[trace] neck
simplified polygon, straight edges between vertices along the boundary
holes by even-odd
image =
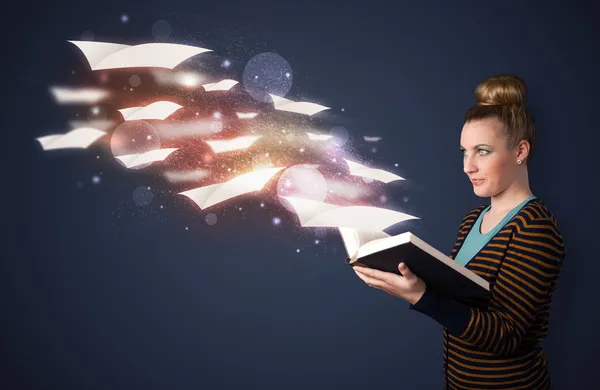
[[[491,197],[490,205],[491,204],[490,210],[496,213],[503,213],[511,210],[533,194],[530,189],[527,170],[525,167],[520,174],[506,189]]]

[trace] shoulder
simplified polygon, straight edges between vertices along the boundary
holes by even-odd
[[[561,257],[564,256],[564,244],[562,235],[558,227],[558,223],[554,215],[546,204],[538,198],[536,198],[525,205],[519,212],[514,219],[515,223],[513,231],[513,240],[527,247],[531,246],[537,249],[544,248],[553,252]]]
[[[540,199],[537,198],[527,203],[517,214],[520,218],[518,220],[524,224],[531,224],[536,225],[540,228],[552,230],[557,235],[562,237],[558,225],[558,221],[548,206]]]

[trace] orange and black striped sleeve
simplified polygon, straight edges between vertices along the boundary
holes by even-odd
[[[532,323],[539,308],[549,304],[553,287],[556,283],[564,256],[564,248],[561,235],[557,230],[552,219],[531,217],[526,214],[517,219],[517,224],[498,272],[496,282],[492,287],[488,311],[466,306],[446,298],[429,289],[417,303],[409,308],[429,316],[445,327],[453,334],[477,346],[483,350],[498,355],[508,355],[517,348],[525,332]]]

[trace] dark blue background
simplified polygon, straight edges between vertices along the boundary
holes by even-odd
[[[416,2],[336,4],[323,2],[183,2],[154,0],[147,2],[116,1],[30,4],[22,1],[3,15],[5,56],[2,60],[5,90],[3,207],[5,216],[2,259],[1,378],[6,389],[204,389],[258,387],[266,389],[325,388],[361,389],[388,386],[405,389],[442,388],[441,327],[429,318],[408,310],[407,303],[365,285],[345,266],[340,237],[330,233],[319,246],[312,244],[315,235],[293,228],[294,220],[271,199],[263,211],[257,206],[260,198],[243,198],[236,204],[248,210],[244,220],[233,207],[212,227],[203,223],[204,213],[157,188],[151,207],[139,208],[131,201],[135,187],[152,183],[149,175],[126,173],[100,151],[43,153],[34,138],[64,129],[68,115],[52,101],[48,86],[69,81],[75,51],[64,42],[90,29],[99,41],[152,42],[151,25],[160,18],[171,22],[173,40],[208,47],[243,64],[259,52],[277,52],[291,63],[295,81],[289,96],[309,95],[353,119],[347,127],[356,142],[365,133],[380,135],[384,141],[373,161],[408,178],[410,185],[389,184],[394,206],[423,218],[412,230],[447,254],[454,243],[459,222],[468,211],[489,200],[476,197],[463,171],[459,140],[464,113],[474,102],[473,89],[478,82],[494,73],[517,73],[531,88],[527,101],[538,122],[538,141],[530,175],[532,191],[553,209],[565,240],[567,256],[551,309],[550,333],[545,346],[556,389],[588,388],[599,381],[597,275],[600,268],[596,247],[599,210],[595,189],[598,169],[598,7],[591,2],[507,2]],[[101,171],[102,183],[93,186],[90,178]],[[279,214],[282,225],[274,228],[270,219]],[[126,25],[119,20],[123,12],[131,18]]]

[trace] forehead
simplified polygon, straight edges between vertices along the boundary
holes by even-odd
[[[486,144],[494,146],[501,145],[504,141],[501,129],[502,124],[498,120],[492,119],[484,119],[480,120],[473,120],[465,123],[461,132],[460,142],[462,147],[469,148],[479,144]]]

